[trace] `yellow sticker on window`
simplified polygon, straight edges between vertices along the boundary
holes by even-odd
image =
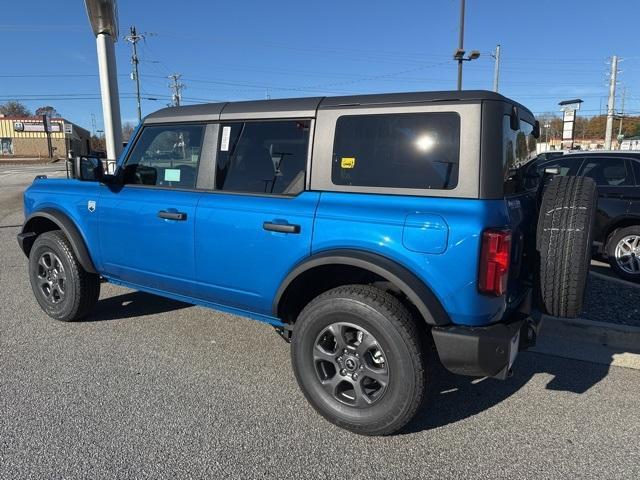
[[[346,169],[352,169],[355,167],[356,159],[353,157],[342,157],[341,160],[341,168]]]

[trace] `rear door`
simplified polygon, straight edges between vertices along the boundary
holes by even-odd
[[[196,190],[196,176],[204,133],[204,125],[167,125],[145,126],[133,146],[124,166],[124,184],[120,186],[102,186],[102,191],[96,210],[99,215],[99,227],[102,270],[107,277],[141,286],[184,295],[191,295],[195,272],[193,240],[196,206],[202,194]]]
[[[195,229],[195,248],[197,287],[196,296],[208,301],[265,315],[271,315],[272,300],[281,281],[296,264],[310,254],[314,217],[320,193],[304,190],[313,120],[296,119],[221,122],[217,146],[214,190],[203,195],[198,207]]]
[[[609,226],[614,219],[626,215],[631,202],[630,195],[635,188],[633,174],[628,159],[623,157],[611,156],[590,155],[585,157],[579,174],[593,179],[598,187],[598,204],[595,223],[594,240],[599,241],[604,241],[603,234],[607,231]]]

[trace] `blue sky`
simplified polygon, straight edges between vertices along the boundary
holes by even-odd
[[[133,24],[148,36],[139,51],[143,96],[159,100],[143,100],[143,115],[163,107],[169,101],[168,74],[176,72],[183,74],[184,103],[231,100],[399,91],[455,89],[456,67],[450,56],[457,45],[459,0],[419,0],[225,1],[119,1],[120,36]],[[464,89],[492,89],[493,63],[490,53],[498,42],[502,45],[501,93],[518,100],[536,112],[557,111],[557,101],[582,97],[584,115],[596,114],[606,106],[608,59],[613,53],[622,57],[619,89],[627,87],[625,111],[640,114],[640,52],[638,39],[640,2],[625,0],[539,0],[532,2],[497,0],[467,0],[465,50],[480,49],[482,58],[464,65]],[[0,29],[2,64],[0,68],[0,102],[17,97],[33,109],[43,105],[53,105],[67,118],[90,129],[92,112],[99,130],[102,124],[95,46],[82,0],[31,0],[27,2],[3,2]],[[116,48],[123,121],[135,121],[134,82],[130,80],[130,44],[119,39]]]

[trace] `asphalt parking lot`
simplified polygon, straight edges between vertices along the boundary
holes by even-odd
[[[22,222],[21,191],[36,173],[61,174],[56,166],[0,166],[0,453],[0,479],[15,478],[499,478],[640,478],[640,371],[531,353],[522,354],[510,381],[476,380],[449,375],[436,365],[432,374],[430,398],[416,421],[403,434],[385,438],[366,438],[340,430],[320,418],[306,403],[295,382],[289,364],[288,347],[267,325],[104,284],[98,309],[88,321],[69,324],[52,321],[41,312],[33,298],[26,274],[26,260],[14,240]]]

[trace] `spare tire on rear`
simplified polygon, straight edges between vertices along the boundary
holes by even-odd
[[[597,188],[593,180],[587,177],[559,176],[551,180],[543,194],[538,220],[536,244],[539,255],[538,284],[539,298],[544,312],[552,316],[574,318],[581,313],[592,251],[592,233],[597,201]]]

